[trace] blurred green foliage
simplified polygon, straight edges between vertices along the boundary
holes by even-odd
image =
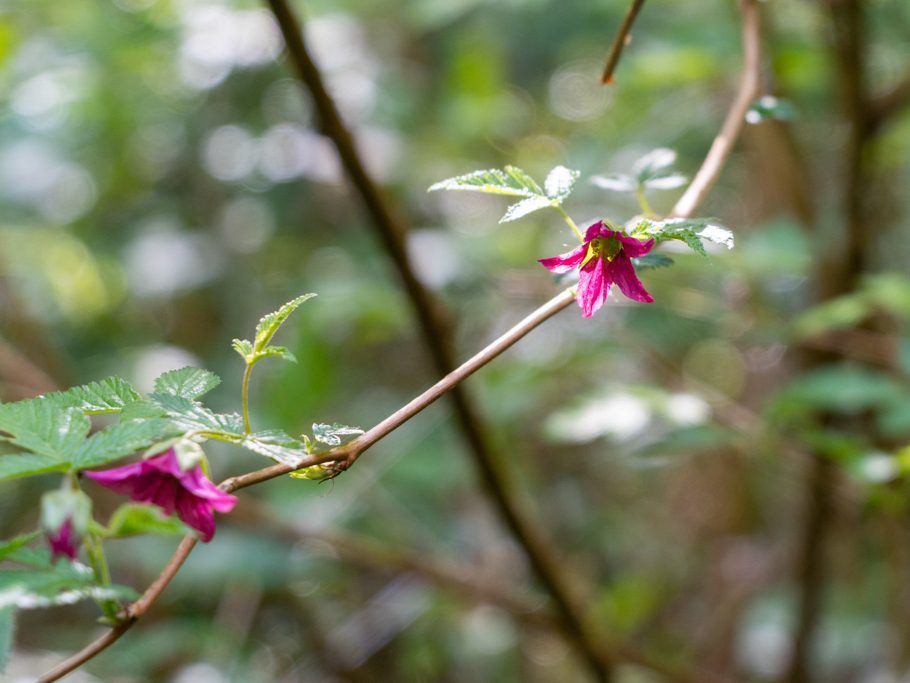
[[[555,544],[565,567],[589,586],[588,605],[608,631],[643,640],[673,660],[725,662],[752,681],[780,675],[798,592],[780,558],[792,546],[805,466],[781,442],[820,448],[850,476],[837,490],[835,560],[819,641],[817,672],[840,670],[898,676],[907,655],[907,608],[889,608],[908,578],[906,444],[910,439],[907,349],[910,117],[899,112],[882,131],[871,160],[870,273],[854,292],[812,309],[815,265],[842,242],[843,121],[825,3],[766,2],[767,83],[797,114],[749,126],[703,211],[736,231],[737,249],[712,251],[710,260],[667,247],[675,265],[641,274],[656,303],[644,307],[617,300],[587,322],[573,308],[550,321],[469,382],[513,483]],[[253,422],[300,435],[314,423],[372,426],[434,381],[399,283],[282,53],[280,37],[263,6],[239,0],[119,0],[96,2],[13,1],[0,8],[0,385],[4,402],[49,390],[29,362],[62,388],[120,374],[146,393],[159,373],[188,365],[210,368],[225,380],[207,399],[214,410],[237,411],[243,367],[229,345],[277,305],[306,290],[319,293],[281,333],[297,364],[263,364],[252,386]],[[419,275],[451,311],[458,357],[466,357],[553,294],[553,280],[535,259],[564,251],[569,234],[555,212],[539,212],[500,226],[501,198],[425,191],[440,179],[514,163],[538,179],[559,164],[582,172],[566,208],[582,228],[601,217],[622,222],[639,212],[634,198],[592,185],[594,175],[625,173],[649,149],[673,148],[682,174],[695,173],[734,94],[742,46],[735,4],[692,0],[683,12],[646,4],[611,88],[596,85],[603,59],[626,2],[560,4],[549,0],[319,0],[297,5],[318,62],[372,172],[412,226],[407,243]],[[322,485],[287,478],[251,489],[133,633],[85,667],[89,681],[561,681],[581,679],[582,665],[559,637],[523,626],[501,609],[455,597],[414,572],[356,566],[308,531],[365,535],[392,548],[450,564],[544,602],[523,559],[490,511],[442,402],[382,441],[347,474]],[[98,609],[82,604],[22,614],[7,675],[28,679],[84,645]],[[910,4],[868,2],[868,88],[885,93],[905,76]],[[119,538],[110,545],[115,582],[142,588],[156,575],[177,541],[167,538]],[[35,528],[39,494],[58,483],[50,477],[5,483],[0,498],[0,538]],[[878,335],[838,349],[850,363],[798,376],[800,345],[832,351],[826,336],[870,319],[883,321]],[[208,451],[216,479],[262,466],[253,454],[217,444]],[[103,523],[121,501],[88,484]],[[657,214],[668,212],[680,189],[648,195]],[[814,417],[832,410],[847,422],[833,432]],[[281,533],[257,512],[262,507],[300,533]],[[649,680],[647,672],[628,664],[618,681]],[[893,344],[903,362],[883,363],[879,351]],[[156,520],[113,519],[117,531]],[[0,640],[12,637],[0,610]]]

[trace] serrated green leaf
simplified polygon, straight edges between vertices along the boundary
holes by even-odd
[[[179,433],[170,422],[161,419],[124,421],[110,426],[86,439],[92,425],[82,409],[90,403],[95,408],[112,405],[112,394],[97,393],[101,383],[80,388],[80,392],[35,399],[0,406],[0,438],[30,453],[23,452],[0,456],[0,480],[58,471],[66,471],[96,466],[126,456],[168,435]],[[120,390],[128,385],[111,382],[107,387],[116,387],[120,396],[129,396]],[[78,402],[80,407],[65,407],[67,402]],[[124,403],[124,409],[137,402]]]
[[[505,172],[520,186],[524,188],[534,195],[545,195],[543,190],[530,175],[520,168],[512,165],[508,165],[504,167]]]
[[[241,441],[240,445],[255,453],[262,455],[283,464],[293,465],[308,455],[308,451],[304,443],[279,430],[267,430],[269,431],[258,432],[247,436]]]
[[[12,607],[0,610],[0,674],[4,671],[8,661],[13,645],[15,622],[15,611]]]
[[[280,327],[295,310],[303,303],[316,295],[312,293],[308,293],[298,297],[286,303],[276,311],[263,316],[257,326],[253,347],[254,352],[260,352],[264,350]]]
[[[632,262],[636,270],[654,269],[659,268],[668,267],[674,264],[673,259],[661,253],[652,252],[639,257],[633,258]]]
[[[151,393],[148,398],[166,413],[170,421],[184,431],[204,431],[215,432],[232,437],[241,437],[244,433],[243,418],[237,413],[216,414],[199,403],[184,397],[171,394]]]
[[[358,436],[364,433],[362,429],[334,423],[335,424],[314,423],[312,427],[313,431],[313,435],[316,440],[333,447],[338,446],[352,437]]]
[[[637,188],[635,179],[628,175],[615,173],[617,174],[598,175],[591,177],[590,182],[597,186],[607,190],[619,192],[634,192]]]
[[[546,195],[553,200],[560,204],[571,194],[575,183],[581,172],[560,165],[553,168],[546,177],[544,184]]]
[[[52,562],[50,550],[45,544],[37,546],[22,546],[10,552],[5,559],[20,564],[32,567],[43,568],[48,568],[52,566]]]
[[[525,197],[530,197],[544,194],[537,184],[519,169],[507,166],[505,170],[493,169],[476,171],[444,180],[436,183],[430,187],[428,191],[446,190],[453,191],[471,191],[490,194]]]
[[[39,398],[0,405],[0,438],[26,450],[63,462],[67,461],[67,455],[77,448],[88,433],[91,425],[88,417],[78,408],[61,408],[51,401]]]
[[[15,607],[21,609],[30,609],[73,604],[84,599],[106,600],[131,599],[137,595],[132,589],[122,586],[102,586],[97,584],[92,570],[80,564],[65,562],[59,562],[52,567],[40,570],[33,569],[0,571],[0,609]]]
[[[64,472],[70,469],[69,463],[61,461],[53,457],[28,453],[16,453],[0,456],[0,481],[55,472]]]
[[[76,408],[86,413],[95,414],[120,412],[124,407],[142,398],[126,380],[113,376],[103,380],[71,388],[65,391],[52,392],[33,400],[37,401],[43,400],[61,408]]]
[[[641,232],[654,238],[658,242],[672,239],[684,242],[694,251],[703,256],[708,256],[697,231],[706,229],[706,224],[705,220],[687,219],[668,219],[660,221],[642,221],[636,228],[636,232]]]
[[[291,362],[297,362],[296,357],[286,347],[280,346],[268,346],[260,351],[256,352],[254,356],[256,360],[269,356],[278,357]]]
[[[20,535],[10,539],[0,542],[0,560],[6,559],[9,556],[33,540],[39,535],[38,530],[30,533]]]
[[[553,200],[543,196],[535,196],[523,200],[510,206],[504,216],[500,219],[499,223],[503,223],[513,221],[540,209],[549,207],[553,205]]]
[[[74,467],[81,470],[100,466],[147,448],[157,442],[180,435],[183,431],[180,426],[170,419],[155,418],[144,420],[137,420],[122,422],[109,426],[88,438],[72,456],[71,461]]]
[[[697,233],[687,228],[682,228],[675,231],[671,236],[672,239],[682,241],[694,251],[702,256],[707,256],[707,253]]]
[[[102,527],[101,533],[107,538],[119,538],[145,534],[168,535],[182,535],[187,532],[187,528],[177,517],[167,516],[157,506],[132,503],[128,503],[121,506],[111,515],[107,527]]]
[[[232,347],[244,360],[248,360],[252,356],[253,350],[252,342],[244,339],[234,339],[232,342]]]
[[[162,408],[150,401],[144,399],[130,404],[126,406],[120,415],[120,420],[123,422],[135,420],[165,417],[166,413]]]
[[[154,389],[156,393],[177,395],[190,399],[195,399],[209,392],[221,383],[220,377],[209,371],[190,366],[166,372],[159,376],[154,383]]]

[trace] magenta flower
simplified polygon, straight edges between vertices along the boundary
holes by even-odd
[[[579,266],[579,283],[577,289],[577,299],[584,317],[590,317],[602,307],[607,298],[611,285],[615,283],[627,297],[636,301],[651,303],[653,299],[636,276],[631,259],[648,253],[654,245],[654,238],[644,242],[636,238],[627,236],[606,226],[601,220],[587,228],[584,243],[572,251],[538,261],[553,273],[565,273]]]
[[[203,542],[209,542],[214,535],[215,527],[213,510],[223,513],[229,512],[236,504],[237,498],[220,490],[204,475],[200,466],[196,465],[187,470],[181,469],[175,450],[171,448],[163,453],[136,463],[100,472],[88,471],[84,474],[107,488],[128,496],[133,500],[158,505],[168,516],[176,512],[182,521],[200,533]]]
[[[72,560],[76,560],[77,556],[77,539],[74,531],[72,519],[67,517],[56,531],[47,531],[45,536],[51,551],[51,560],[54,561],[60,557],[65,556]]]

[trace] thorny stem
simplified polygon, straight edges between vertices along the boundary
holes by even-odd
[[[251,428],[249,414],[249,402],[248,398],[249,392],[249,384],[253,365],[248,361],[243,374],[242,385],[242,411],[244,426],[244,433],[248,435],[251,433]]]
[[[128,606],[122,613],[122,620],[101,637],[67,659],[40,678],[36,683],[52,683],[101,653],[120,638],[151,606],[179,569],[197,542],[196,536],[188,535],[182,541],[164,568],[140,599]],[[279,464],[225,480],[218,487],[227,492],[232,492],[314,465],[331,462],[347,462],[355,452],[359,455],[370,445],[395,429],[442,395],[443,391],[420,406],[411,401],[412,412],[399,415],[401,420],[390,424],[391,416],[350,444],[325,453],[311,456],[291,465]],[[471,374],[500,354],[537,326],[568,306],[575,298],[574,288],[569,288],[549,301],[471,359],[420,396],[425,396],[436,391],[451,376],[459,374],[457,381],[453,380],[450,391]],[[698,188],[684,205],[679,201],[672,214],[679,217],[689,217],[699,205],[721,170],[728,154],[715,151],[719,144],[716,139],[690,188],[699,182]],[[742,7],[746,59],[742,82],[758,81],[759,18],[755,0],[743,0]],[[735,112],[740,112],[739,120],[744,116],[745,110],[740,111],[742,98],[738,96],[732,105],[718,139],[730,133],[735,137],[742,126],[726,126]],[[364,445],[366,437],[387,423],[381,434],[377,433],[369,444]],[[632,660],[656,670],[660,667],[648,662],[643,658]],[[724,146],[732,145],[732,138],[724,141]],[[281,6],[280,0],[271,0]],[[747,90],[744,84],[739,92]]]
[[[563,218],[578,238],[581,243],[584,243],[584,235],[574,221],[560,205],[554,203],[553,207]]]

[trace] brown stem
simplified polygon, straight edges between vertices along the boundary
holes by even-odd
[[[644,0],[633,0],[626,13],[611,47],[606,62],[601,78],[601,83],[605,85],[613,83],[613,75],[618,64],[624,47],[631,41],[630,31],[635,20],[644,3]]]
[[[802,519],[799,565],[797,580],[800,587],[797,621],[790,658],[783,681],[787,683],[802,683],[809,680],[809,656],[812,640],[818,624],[822,606],[823,588],[826,578],[826,567],[823,561],[824,542],[833,505],[834,466],[822,456],[816,455],[809,467],[805,506]]]
[[[819,259],[817,303],[821,303],[851,291],[856,285],[864,269],[867,256],[867,245],[871,240],[864,218],[867,183],[864,158],[870,136],[868,122],[868,103],[865,86],[863,13],[861,0],[829,0],[834,36],[835,59],[839,68],[838,80],[842,88],[843,110],[850,127],[846,153],[846,171],[842,191],[846,229],[844,247]],[[800,536],[802,552],[797,577],[800,595],[791,655],[783,681],[787,683],[805,683],[811,679],[809,664],[812,644],[821,615],[827,574],[824,551],[832,514],[836,469],[823,453],[815,453],[809,471]],[[830,354],[806,351],[805,366],[814,367],[834,360]],[[823,421],[830,422],[833,418],[827,415]]]
[[[80,651],[71,656],[37,679],[36,683],[50,683],[59,679],[74,670],[106,649],[115,642],[143,616],[151,605],[160,595],[180,568],[198,540],[194,535],[186,535],[164,568],[140,598],[125,608],[119,616],[120,621],[106,633]]]
[[[729,110],[719,133],[715,138],[703,163],[683,195],[672,209],[671,216],[678,217],[690,217],[701,204],[718,177],[745,122],[745,115],[758,94],[760,82],[760,14],[757,2],[753,0],[741,0],[744,63],[738,92]]]
[[[323,463],[338,462],[350,466],[365,450],[431,404],[479,369],[494,359],[542,323],[574,302],[574,290],[567,289],[539,308],[444,378],[350,444],[302,459],[296,463],[273,465],[256,471],[226,479],[219,486],[224,492],[232,492],[279,477],[295,470]],[[39,679],[37,683],[48,683],[57,680],[103,651],[121,637],[148,609],[160,595],[181,566],[196,543],[196,536],[186,536],[162,571],[139,599],[124,609],[119,623],[97,640],[65,660]]]
[[[295,470],[322,463],[354,461],[367,448],[448,392],[460,396],[459,383],[499,355],[536,327],[572,303],[575,294],[570,288],[553,298],[462,365],[407,405],[350,444],[303,459],[291,465],[279,464],[225,480],[218,486],[224,491],[231,492],[276,478]],[[188,536],[183,539],[163,570],[139,600],[126,608],[123,613],[124,619],[101,637],[39,678],[37,683],[52,683],[97,655],[119,639],[145,613],[166,587],[196,544],[196,537]],[[349,170],[377,223],[394,228],[394,223],[359,161],[348,134],[323,86],[324,100],[322,104],[335,118],[339,126],[335,140],[343,159],[342,146],[348,150],[352,162],[360,168],[364,186],[360,185],[355,174]],[[301,70],[310,69],[321,84],[319,73],[306,52],[295,20],[283,0],[269,0],[292,52],[298,51],[304,58]],[[390,254],[400,253],[404,267],[401,273],[406,285],[410,280],[423,295],[413,298],[423,326],[435,331],[433,310],[425,291],[413,275],[402,248],[395,250],[396,239],[393,231],[389,233]],[[695,193],[695,198],[682,207],[678,203],[674,215],[689,216],[698,206],[721,168],[729,152],[718,157],[716,140],[690,190],[701,175],[708,175],[707,187]],[[744,81],[749,80],[751,45],[757,46],[758,20],[753,0],[743,0],[744,41],[747,57]],[[680,676],[671,669],[655,664],[632,647],[622,647],[622,654],[627,660],[647,666],[676,680],[695,682],[695,678]],[[603,645],[585,640],[586,659],[602,671],[602,661],[613,656],[604,654]],[[556,601],[561,613],[563,627],[574,633],[582,624],[565,618],[571,608]],[[437,364],[446,360],[448,352],[443,344],[430,345]],[[457,414],[471,418],[467,400],[456,401]],[[718,677],[706,673],[698,679],[701,683],[723,681]],[[480,468],[484,475],[497,476],[490,462]],[[731,145],[739,130],[737,126],[733,131],[726,144]],[[737,97],[730,111],[738,110],[741,97]],[[729,114],[719,137],[723,136],[731,117]],[[473,430],[477,440],[481,443],[479,430]],[[419,298],[428,304],[422,307],[417,305]],[[557,563],[557,559],[548,559],[546,564]],[[754,58],[757,79],[757,53]],[[339,144],[339,140],[347,140],[347,145]],[[376,215],[370,197],[375,201]],[[379,216],[387,216],[383,223]]]
[[[363,201],[376,231],[399,274],[418,321],[424,341],[439,375],[446,375],[456,366],[447,340],[449,336],[438,309],[430,294],[417,279],[406,253],[403,224],[394,217],[379,189],[367,173],[353,140],[323,82],[322,75],[308,52],[299,23],[285,0],[267,0],[281,30],[292,62],[301,80],[311,93],[323,131],[334,143],[347,174]],[[553,600],[579,652],[597,680],[608,681],[611,664],[585,620],[584,609],[573,598],[570,579],[566,575],[557,555],[539,532],[540,525],[532,521],[513,498],[485,436],[485,427],[464,390],[457,387],[450,390],[451,400],[459,426],[487,494],[505,525],[523,549],[537,577]],[[364,441],[372,443],[367,435]]]

